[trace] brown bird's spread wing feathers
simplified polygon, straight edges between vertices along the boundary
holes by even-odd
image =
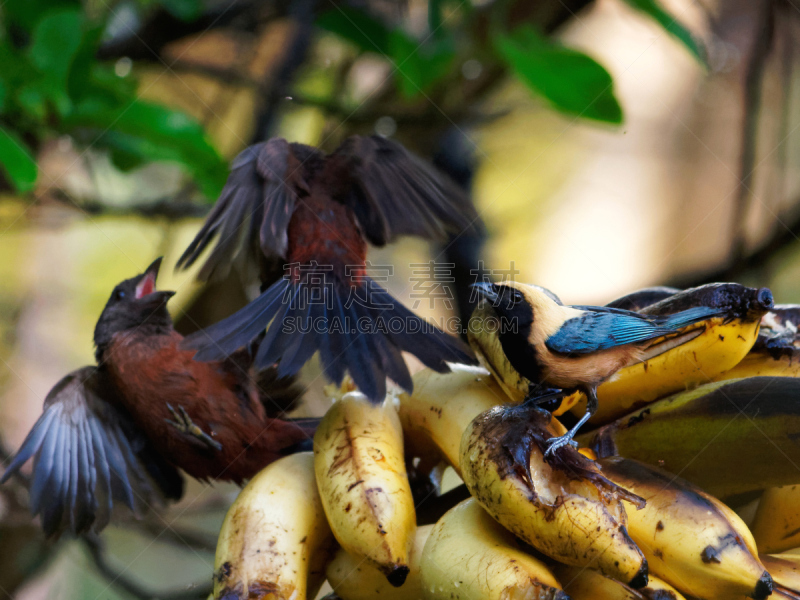
[[[99,531],[108,523],[114,500],[123,503],[136,513],[143,507],[169,499],[179,499],[183,491],[183,479],[176,469],[160,458],[141,436],[134,433],[124,414],[109,403],[114,391],[103,372],[94,367],[85,367],[67,375],[49,392],[44,404],[44,411],[2,477],[1,483],[18,471],[31,457],[34,462],[30,496],[30,507],[33,514],[40,514],[44,533],[49,536],[69,529],[76,534],[91,530]]]
[[[294,153],[298,149],[279,137],[248,147],[234,159],[229,177],[218,200],[200,231],[178,260],[177,268],[189,268],[211,242],[218,236],[217,243],[198,275],[199,280],[223,279],[233,262],[243,252],[243,260],[259,260],[258,254],[285,257],[287,246],[287,228],[295,207],[298,189],[308,191],[307,185],[303,178],[303,166]]]
[[[349,176],[350,190],[341,200],[353,210],[368,241],[377,246],[382,246],[403,235],[412,235],[443,241],[450,235],[481,228],[481,222],[468,196],[453,182],[426,162],[411,153],[398,143],[378,136],[351,136],[329,157],[335,163],[342,161]]]

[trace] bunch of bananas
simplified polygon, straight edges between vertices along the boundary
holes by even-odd
[[[269,466],[247,485],[229,511],[219,537],[214,576],[214,598],[229,600],[267,598],[299,600],[314,598],[326,578],[334,590],[330,598],[553,600],[655,599],[762,600],[768,597],[800,599],[800,552],[777,554],[800,546],[800,375],[800,308],[779,306],[769,310],[757,301],[761,291],[734,284],[714,284],[678,293],[666,289],[643,290],[615,301],[612,306],[665,315],[696,305],[723,308],[725,313],[652,343],[643,361],[623,369],[597,389],[601,407],[579,439],[580,449],[567,446],[547,455],[547,440],[562,434],[586,401],[578,394],[564,399],[553,414],[522,403],[488,369],[458,366],[445,375],[423,369],[414,376],[414,394],[392,393],[382,406],[371,406],[351,384],[330,391],[334,402],[315,434],[314,451],[285,457]],[[450,467],[464,483],[443,494],[439,486],[443,468]],[[478,331],[471,343],[485,350],[493,341]]]

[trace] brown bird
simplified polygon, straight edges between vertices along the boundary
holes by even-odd
[[[470,201],[454,183],[395,142],[376,136],[367,137],[351,136],[330,156],[312,147],[276,138],[246,149],[235,159],[229,179],[206,223],[179,260],[178,267],[190,267],[217,235],[219,239],[198,275],[205,280],[226,272],[235,261],[259,264],[262,278],[262,294],[239,312],[186,339],[186,346],[199,349],[196,360],[219,360],[251,342],[269,326],[254,362],[259,366],[277,363],[280,377],[295,374],[318,349],[326,377],[338,384],[347,370],[361,391],[374,402],[384,400],[387,376],[410,393],[414,385],[400,351],[408,351],[437,372],[448,372],[447,362],[476,364],[475,357],[465,344],[417,317],[367,275],[367,242],[380,247],[405,234],[443,240],[481,225]],[[282,264],[282,272],[269,267]]]
[[[289,420],[281,417],[300,394],[290,379],[278,380],[274,367],[257,374],[251,367],[250,353],[244,349],[224,361],[200,362],[193,360],[194,351],[181,348],[182,336],[175,331],[165,303],[175,292],[155,290],[155,282],[161,260],[157,260],[143,273],[116,286],[97,323],[94,334],[97,365],[80,368],[63,378],[47,395],[42,413],[0,481],[5,481],[30,458],[34,459],[30,496],[31,512],[41,515],[43,528],[48,536],[69,528],[77,533],[106,526],[114,500],[125,504],[133,511],[163,499],[181,498],[184,483],[177,468],[200,480],[229,480],[240,484],[279,457],[310,444],[318,419]]]

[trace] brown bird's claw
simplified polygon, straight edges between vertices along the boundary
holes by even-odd
[[[167,406],[175,421],[167,419],[165,421],[176,428],[180,432],[195,438],[204,444],[217,451],[222,451],[222,445],[196,425],[186,411],[183,406],[179,406],[177,412],[171,404],[167,403]]]

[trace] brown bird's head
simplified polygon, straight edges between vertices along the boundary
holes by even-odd
[[[166,307],[167,300],[176,293],[172,291],[157,291],[155,284],[162,259],[160,256],[141,274],[122,282],[115,287],[97,323],[94,334],[97,360],[101,360],[103,352],[110,342],[114,334],[137,329],[145,333],[158,333],[169,332],[172,328],[172,320]]]

